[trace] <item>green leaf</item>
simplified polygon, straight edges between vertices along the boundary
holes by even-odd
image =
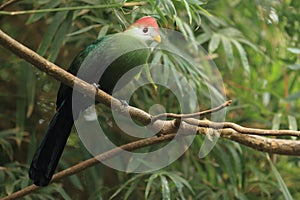
[[[200,34],[199,37],[198,35],[196,39],[199,44],[202,44],[208,41],[209,41],[209,40],[211,37],[211,35],[207,33],[202,33],[204,34]]]
[[[172,199],[170,197],[170,190],[167,178],[163,175],[160,175],[161,182],[161,186],[162,198],[164,200],[168,200]]]
[[[147,182],[147,183],[145,191],[145,199],[147,199],[149,195],[151,187],[153,183],[154,179],[156,179],[158,176],[158,174],[155,174],[151,175]]]
[[[247,54],[246,52],[240,43],[236,41],[232,41],[236,47],[241,57],[241,59],[243,66],[245,70],[249,75],[250,72],[250,67],[248,61]]]
[[[227,60],[227,64],[230,70],[231,69],[232,71],[233,67],[234,59],[233,50],[231,42],[228,38],[222,37],[222,42],[225,54]]]
[[[272,130],[279,130],[280,126],[280,123],[282,114],[280,113],[276,114],[275,114],[272,121]]]
[[[294,101],[299,100],[300,96],[300,91],[297,92],[292,94],[285,100],[290,101]]]
[[[185,200],[184,193],[183,195],[183,190],[182,190],[183,188],[183,184],[175,177],[170,174],[169,173],[169,178],[171,178],[171,179],[174,183],[176,187],[181,199],[184,200]]]
[[[121,191],[125,189],[128,185],[136,180],[140,179],[143,175],[144,177],[144,174],[139,174],[132,177],[132,178],[128,180],[120,186],[118,190],[113,194],[111,195],[109,199],[112,199],[116,197]]]
[[[72,13],[68,13],[67,17],[63,22],[57,31],[54,38],[52,42],[52,45],[51,52],[48,59],[52,62],[54,62],[56,59],[59,53],[65,39],[65,37],[70,30],[72,22]]]
[[[36,85],[36,79],[35,72],[33,68],[34,67],[29,66],[26,75],[28,79],[26,83],[27,91],[26,89],[27,97],[27,111],[26,116],[28,119],[31,115],[33,111],[35,103],[35,99]]]
[[[64,21],[67,14],[67,12],[58,12],[53,18],[53,19],[51,23],[47,28],[45,33],[43,36],[42,42],[41,42],[37,51],[38,54],[42,56],[44,56],[47,50],[52,43],[52,41],[59,27],[63,21]]]
[[[189,22],[191,25],[192,21],[192,16],[189,4],[186,0],[182,0],[182,2],[183,2],[187,12],[187,14],[189,18]]]
[[[14,153],[13,148],[11,144],[8,139],[4,138],[3,139],[0,135],[0,145],[2,149],[2,152],[3,150],[12,161]]]
[[[48,12],[43,12],[45,13],[37,13],[33,15],[27,20],[26,24],[31,24],[37,21],[48,14]],[[48,3],[40,7],[42,8],[39,9],[49,9],[57,7],[61,2],[61,0],[50,0]]]
[[[300,48],[290,48],[292,47],[286,49],[292,53],[296,54],[300,54]]]
[[[87,32],[92,29],[97,28],[95,27],[99,27],[102,25],[96,24],[95,25],[91,25],[83,28],[74,32],[67,34],[67,36],[70,36],[68,37],[81,34]]]
[[[271,167],[273,173],[275,177],[276,178],[279,185],[280,191],[282,192],[285,199],[286,200],[293,200],[293,198],[290,193],[285,183],[280,174],[274,165],[271,159],[270,158],[269,154],[267,154],[267,159]]]
[[[97,39],[98,39],[106,35],[107,35],[108,29],[109,29],[109,25],[106,25],[102,27],[98,34]]]
[[[26,109],[27,104],[26,103],[27,87],[26,84],[28,80],[27,72],[31,66],[27,64],[25,64],[25,65],[21,67],[19,76],[18,91],[17,105],[16,120],[16,125],[17,129],[16,140],[17,144],[20,145],[23,137],[23,132],[25,127]]]
[[[185,22],[181,22],[183,21],[179,18],[180,17],[174,16],[175,21],[177,26],[178,26],[179,29],[182,33],[185,38],[188,38],[188,35],[185,29],[183,23]]]
[[[208,49],[210,53],[214,52],[219,46],[221,38],[219,34],[214,33],[209,43],[209,45]]]
[[[57,188],[55,188],[57,192],[61,195],[64,200],[72,200],[72,198],[67,194],[63,188],[59,187]]]
[[[130,196],[135,189],[136,191],[137,186],[140,181],[139,181],[141,177],[138,177],[138,179],[135,179],[135,180],[130,186],[127,190],[124,196],[124,200],[130,199],[129,198]]]
[[[289,129],[289,130],[293,130],[297,131],[298,130],[297,125],[297,121],[295,116],[289,115],[288,115]]]
[[[194,192],[192,188],[192,187],[187,180],[181,177],[175,173],[174,172],[170,173],[172,172],[167,172],[163,173],[166,174],[176,185],[176,182],[179,186],[180,188],[181,183],[185,186],[190,190],[193,195],[194,193]],[[180,185],[179,183],[180,181]]]
[[[288,68],[292,70],[299,70],[300,68],[300,63],[296,63],[296,64],[289,65]]]
[[[176,174],[174,173],[169,173],[167,174],[168,176],[174,183],[176,187],[181,199],[183,200],[185,199],[184,195],[183,190],[182,191],[184,185],[186,185],[186,188],[187,186],[189,190],[193,193],[193,191],[191,185],[187,182],[189,181],[187,181]]]
[[[218,158],[220,162],[224,172],[227,174],[231,184],[235,187],[237,187],[237,176],[235,172],[233,167],[231,166],[232,164],[230,157],[230,156],[224,149],[219,146],[216,146],[216,149],[218,149]]]
[[[242,167],[242,162],[241,157],[237,150],[234,146],[228,145],[227,148],[229,151],[233,161],[234,166],[231,166],[234,168],[235,172],[235,174],[239,174],[240,175],[236,176],[236,180],[234,181],[239,181],[236,183],[241,184],[242,182],[242,174],[243,176]],[[241,185],[238,186],[241,187]]]

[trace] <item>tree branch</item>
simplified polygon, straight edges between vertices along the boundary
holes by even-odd
[[[202,127],[206,127],[216,129],[225,129],[230,128],[241,134],[259,135],[270,136],[291,136],[300,137],[300,131],[288,130],[270,130],[262,129],[250,128],[244,127],[234,123],[230,122],[214,122],[207,120],[199,120],[188,118],[190,119],[183,119],[186,123],[197,126]]]
[[[178,118],[190,118],[199,117],[201,116],[210,114],[218,111],[223,109],[224,108],[228,106],[232,103],[232,100],[229,100],[227,101],[221,105],[217,107],[207,110],[199,112],[188,114],[183,114],[165,113],[159,114],[152,117],[152,121],[157,121],[155,120],[165,118],[167,117],[180,119]]]
[[[115,4],[99,5],[82,6],[68,7],[62,7],[45,9],[31,10],[11,11],[0,11],[0,14],[3,15],[12,15],[10,16],[19,15],[29,14],[46,13],[53,12],[70,11],[74,10],[93,9],[102,9],[115,8],[128,7],[141,6],[147,4],[147,1],[142,1],[140,2],[114,3]],[[7,6],[7,4],[10,4],[17,0],[11,0],[5,5],[4,3],[2,6],[2,8]]]
[[[9,6],[19,1],[22,1],[20,0],[9,0],[5,2],[3,2],[0,6],[0,10],[4,9],[4,8]]]

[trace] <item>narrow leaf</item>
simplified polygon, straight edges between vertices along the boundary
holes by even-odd
[[[145,199],[147,199],[150,192],[150,190],[154,180],[155,179],[158,177],[158,174],[153,174],[153,176],[152,174],[148,180],[148,182],[146,186],[145,193]]]
[[[300,91],[297,92],[292,94],[287,98],[287,101],[294,101],[299,99],[300,97]]]
[[[70,12],[67,17],[61,25],[58,30],[54,37],[52,46],[51,53],[49,56],[49,60],[52,62],[54,62],[56,59],[59,53],[65,39],[65,37],[69,31],[71,27],[72,21],[72,15]]]
[[[209,43],[209,45],[208,49],[210,53],[214,52],[219,46],[220,42],[220,35],[219,35],[215,33],[214,33]]]
[[[51,44],[54,37],[57,31],[57,30],[61,24],[65,19],[67,12],[58,12],[53,18],[53,20],[49,26],[48,26],[44,35],[41,43],[37,51],[38,54],[42,56],[44,56],[47,50]]]
[[[289,65],[288,68],[292,70],[299,70],[300,68],[300,63],[296,63],[296,64]]]
[[[275,114],[273,119],[272,122],[272,130],[279,130],[281,118],[281,115],[282,117],[281,113],[277,113],[279,114]]]
[[[170,190],[167,178],[164,175],[160,175],[161,183],[162,199],[164,200],[168,200],[172,199],[170,197]]]
[[[296,116],[288,115],[289,129],[289,130],[293,130],[297,131],[298,130],[297,125],[297,121],[295,117]]]
[[[284,198],[287,200],[293,200],[293,198],[290,193],[280,174],[274,165],[271,159],[270,158],[270,157],[267,153],[267,159],[271,167],[273,173],[275,177],[276,178],[279,185],[280,190],[283,194]]]
[[[300,54],[300,48],[288,48],[286,49],[292,53],[296,54]]]
[[[189,18],[189,22],[191,25],[192,21],[192,16],[189,4],[188,3],[186,0],[181,1],[183,2],[187,12]]]
[[[31,24],[37,21],[48,14],[48,12],[43,12],[45,13],[37,13],[33,15],[27,20],[26,24]],[[49,9],[54,8],[60,4],[61,2],[61,0],[50,0],[52,1],[48,1],[48,3],[42,6],[41,6],[40,10],[45,9]]]
[[[234,69],[233,68],[233,64],[234,60],[233,50],[231,42],[228,38],[222,37],[222,43],[224,50],[227,62],[227,64],[230,70]]]
[[[233,41],[233,42],[237,49],[241,57],[241,60],[244,68],[247,73],[250,73],[250,67],[248,61],[247,54],[243,47],[242,46],[239,42]]]
[[[67,36],[72,36],[81,34],[87,32],[92,29],[97,28],[95,27],[99,27],[102,25],[96,24],[95,25],[91,25],[83,28],[74,32],[67,34]]]

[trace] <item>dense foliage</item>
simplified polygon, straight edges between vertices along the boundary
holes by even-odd
[[[19,0],[4,8],[0,11],[35,10],[40,13],[25,12],[21,15],[8,16],[9,12],[0,12],[0,27],[10,35],[51,61],[66,68],[79,51],[97,38],[110,33],[119,32],[138,18],[147,15],[154,16],[161,27],[178,30],[197,45],[201,45],[208,52],[207,57],[212,58],[222,75],[227,98],[235,100],[227,113],[226,121],[231,121],[245,126],[272,129],[296,129],[300,118],[299,112],[300,106],[299,63],[300,47],[299,0],[271,1],[267,0],[259,1],[213,1],[203,2],[196,0],[151,0],[144,3],[127,1],[137,6],[120,7],[119,1],[85,0],[68,1],[54,0],[33,1]],[[159,171],[145,174],[128,174],[116,171],[100,164],[29,195],[26,199],[80,199],[84,198],[95,199],[107,198],[124,199],[267,199],[288,199],[290,194],[296,199],[299,198],[299,159],[295,157],[268,155],[232,142],[220,139],[210,155],[199,160],[198,153],[204,137],[198,136],[185,154],[171,165]],[[32,184],[28,179],[27,171],[34,151],[55,109],[55,98],[59,83],[15,56],[0,46],[0,96],[0,197],[4,196]],[[152,90],[150,85],[145,91],[138,91],[130,104],[146,110],[152,105],[158,103],[165,103],[171,112],[181,112],[172,96],[166,98],[164,89]],[[67,168],[90,157],[76,134],[72,133],[59,165],[59,170]],[[157,60],[178,68],[185,77],[201,88],[193,69],[174,65],[162,55]],[[116,143],[123,144],[129,138],[116,136]],[[208,104],[200,104],[201,109],[206,109]],[[103,116],[99,116],[103,121],[108,120]],[[199,95],[205,93],[199,89]],[[205,94],[201,100],[206,101]],[[180,86],[180,80],[175,82]]]

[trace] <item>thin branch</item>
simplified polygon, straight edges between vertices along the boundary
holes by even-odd
[[[51,8],[47,9],[31,10],[13,11],[0,11],[0,15],[12,15],[10,16],[19,15],[29,14],[46,13],[53,12],[70,11],[88,9],[98,9],[117,8],[126,7],[141,6],[147,4],[147,2],[143,1],[141,2],[133,2],[114,4],[101,5],[83,6],[67,7]]]
[[[215,129],[223,129],[230,128],[240,133],[241,134],[259,135],[268,136],[293,136],[300,137],[300,131],[288,130],[272,130],[262,129],[250,128],[244,127],[234,123],[230,122],[214,122],[207,120],[197,120],[189,118],[190,119],[184,119],[185,122],[191,125],[193,125],[201,127],[207,127]]]
[[[13,4],[19,1],[22,1],[20,0],[9,0],[0,5],[0,10],[4,9],[4,8]]]
[[[188,114],[183,114],[165,113],[159,114],[152,117],[152,122],[157,120],[158,119],[167,118],[167,117],[179,119],[186,118],[192,118],[199,117],[205,115],[206,115],[219,111],[228,106],[232,103],[232,100],[229,100],[227,101],[221,105],[217,107],[207,110],[206,110],[199,112]]]

